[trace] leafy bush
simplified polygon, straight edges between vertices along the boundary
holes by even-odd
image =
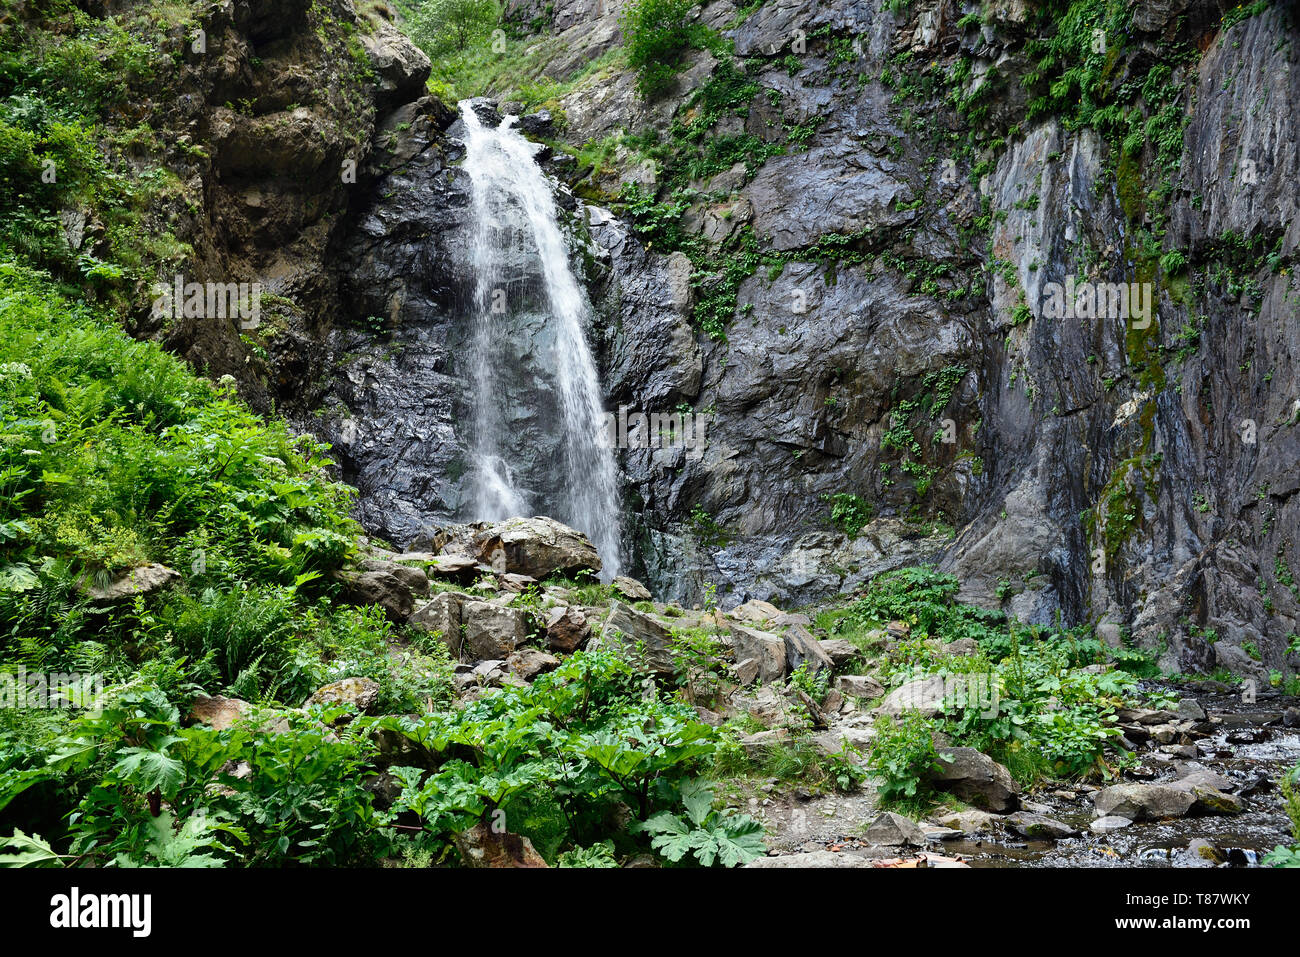
[[[933,742],[934,725],[917,711],[906,712],[897,719],[884,716],[877,720],[875,727],[876,735],[867,765],[869,772],[877,779],[882,802],[889,803],[913,802],[926,796],[929,789],[928,781],[932,772],[938,767],[940,759]]]
[[[701,27],[690,22],[689,15],[697,0],[631,0],[620,13],[620,22],[629,64],[638,71],[638,87],[645,97],[652,96],[666,88],[678,71],[682,53],[688,48],[701,42]]]
[[[463,52],[473,43],[488,35],[500,18],[500,8],[496,0],[422,0],[407,25],[411,38],[433,58],[452,51]]]

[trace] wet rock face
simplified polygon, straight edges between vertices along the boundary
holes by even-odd
[[[1146,72],[1165,43],[1192,38],[1204,52],[1186,77],[1184,149],[1167,200],[1147,202],[1160,163],[1149,145],[1139,160],[1151,183],[1116,185],[1114,147],[1091,130],[1070,131],[1054,116],[1025,120],[1023,42],[1036,17],[1031,4],[991,4],[979,28],[960,28],[955,4],[924,2],[896,14],[870,2],[777,0],[754,11],[729,33],[762,91],[747,115],[727,118],[727,131],[759,137],[819,117],[808,147],[715,175],[685,219],[717,249],[742,226],[786,261],[780,269],[759,268],[741,284],[725,344],[698,334],[690,319],[703,290],[684,256],[647,248],[613,212],[575,199],[568,229],[600,317],[591,334],[611,410],[698,413],[706,439],[696,447],[621,447],[633,571],[660,597],[696,601],[709,581],[729,604],[755,597],[795,605],[853,589],[888,568],[934,560],[963,580],[965,600],[1004,607],[1027,621],[1099,621],[1116,640],[1124,628],[1176,670],[1225,667],[1263,677],[1282,662],[1300,612],[1289,569],[1300,568],[1298,444],[1294,257],[1300,164],[1300,44],[1277,41],[1298,31],[1286,10],[1272,9],[1223,31],[1211,3],[1144,4],[1133,25],[1143,47],[1132,69]],[[393,137],[375,161],[375,197],[348,240],[347,312],[387,327],[382,336],[336,333],[340,371],[319,430],[334,442],[369,528],[401,541],[464,508],[465,331],[452,320],[464,292],[456,269],[469,206],[451,119],[429,103],[386,127]],[[998,77],[989,123],[1020,123],[977,186],[963,158],[951,177],[923,130],[963,128],[942,97],[902,103],[880,77],[903,49],[925,62],[966,54],[973,65],[966,92]],[[558,133],[576,144],[621,130],[661,130],[713,67],[706,55],[691,59],[676,88],[650,105],[637,99],[629,73],[602,74],[566,93]],[[1067,278],[1103,284],[1151,283],[1152,324],[1138,330],[1124,317],[1052,318],[1045,305]],[[554,52],[548,75],[566,76],[617,41],[612,11],[577,1],[551,6]],[[824,47],[811,43],[794,70],[783,64],[794,32],[826,26],[858,35],[860,51],[852,65],[831,70]],[[1181,252],[1184,271],[1141,263],[1134,236],[1160,219],[1168,226],[1159,253]],[[830,522],[830,498],[843,493],[870,504],[869,522],[851,539]],[[506,390],[502,397],[524,436],[550,408],[546,395]],[[1258,236],[1278,268],[1242,260],[1223,232]],[[814,255],[818,242],[852,236],[856,262]],[[542,320],[520,332],[521,361],[545,339]],[[711,3],[701,17],[723,25],[729,4]],[[618,175],[652,185],[657,172],[628,168]],[[516,20],[545,14],[542,6],[517,3]],[[556,450],[535,443],[539,473]],[[1228,262],[1246,284],[1214,271]],[[917,444],[899,448],[900,424]]]

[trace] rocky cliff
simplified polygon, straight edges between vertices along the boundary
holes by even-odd
[[[1296,626],[1297,408],[1295,292],[1296,22],[1283,4],[1225,13],[1212,3],[1110,4],[908,4],[773,2],[741,11],[721,0],[697,13],[724,43],[688,52],[673,88],[647,101],[617,57],[619,10],[580,2],[512,12],[541,31],[519,69],[560,87],[549,114],[533,120],[573,214],[572,234],[603,321],[591,334],[601,351],[611,410],[700,413],[708,427],[704,447],[623,449],[630,541],[640,570],[666,595],[691,598],[710,580],[732,595],[801,603],[853,588],[882,569],[929,559],[961,577],[969,599],[1003,606],[1030,621],[1090,621],[1164,652],[1168,668],[1279,669]],[[457,514],[464,382],[457,372],[456,253],[466,201],[454,174],[458,142],[437,110],[425,128],[402,119],[373,203],[351,233],[350,308],[399,329],[378,340],[350,342],[324,432],[339,442],[373,527],[401,539],[423,522]],[[1067,284],[1100,293],[1103,305],[1056,308]],[[655,202],[627,206],[627,182]],[[586,161],[592,144],[612,145],[601,162]]]

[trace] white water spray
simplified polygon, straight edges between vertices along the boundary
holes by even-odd
[[[601,555],[606,579],[620,573],[620,530],[616,467],[612,450],[600,439],[606,427],[596,366],[584,332],[592,307],[573,274],[549,182],[534,159],[535,147],[513,127],[514,117],[507,117],[498,129],[486,128],[467,101],[459,105],[465,129],[465,169],[471,178],[474,222],[470,265],[475,273],[475,330],[470,362],[474,402],[471,460],[475,471],[476,519],[495,520],[537,512],[553,517],[589,535]],[[538,266],[554,338],[550,367],[559,401],[561,421],[554,423],[564,456],[564,472],[555,488],[526,491],[519,488],[509,457],[512,436],[505,420],[499,372],[498,345],[510,336],[510,292],[521,280],[508,274],[507,264],[518,261],[520,250]]]

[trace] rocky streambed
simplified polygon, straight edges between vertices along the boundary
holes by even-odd
[[[937,812],[915,824],[882,810],[872,787],[847,795],[755,795],[748,808],[769,825],[771,856],[750,866],[878,867],[883,866],[1055,867],[1253,867],[1274,847],[1291,841],[1277,781],[1300,760],[1300,699],[1271,691],[1258,692],[1253,702],[1214,681],[1180,689],[1148,683],[1147,693],[1182,693],[1181,711],[1205,717],[1179,719],[1176,712],[1151,709],[1121,713],[1127,735],[1145,740],[1132,743],[1137,763],[1108,784],[1048,784],[1020,797],[1020,810],[1000,815],[978,810]]]

